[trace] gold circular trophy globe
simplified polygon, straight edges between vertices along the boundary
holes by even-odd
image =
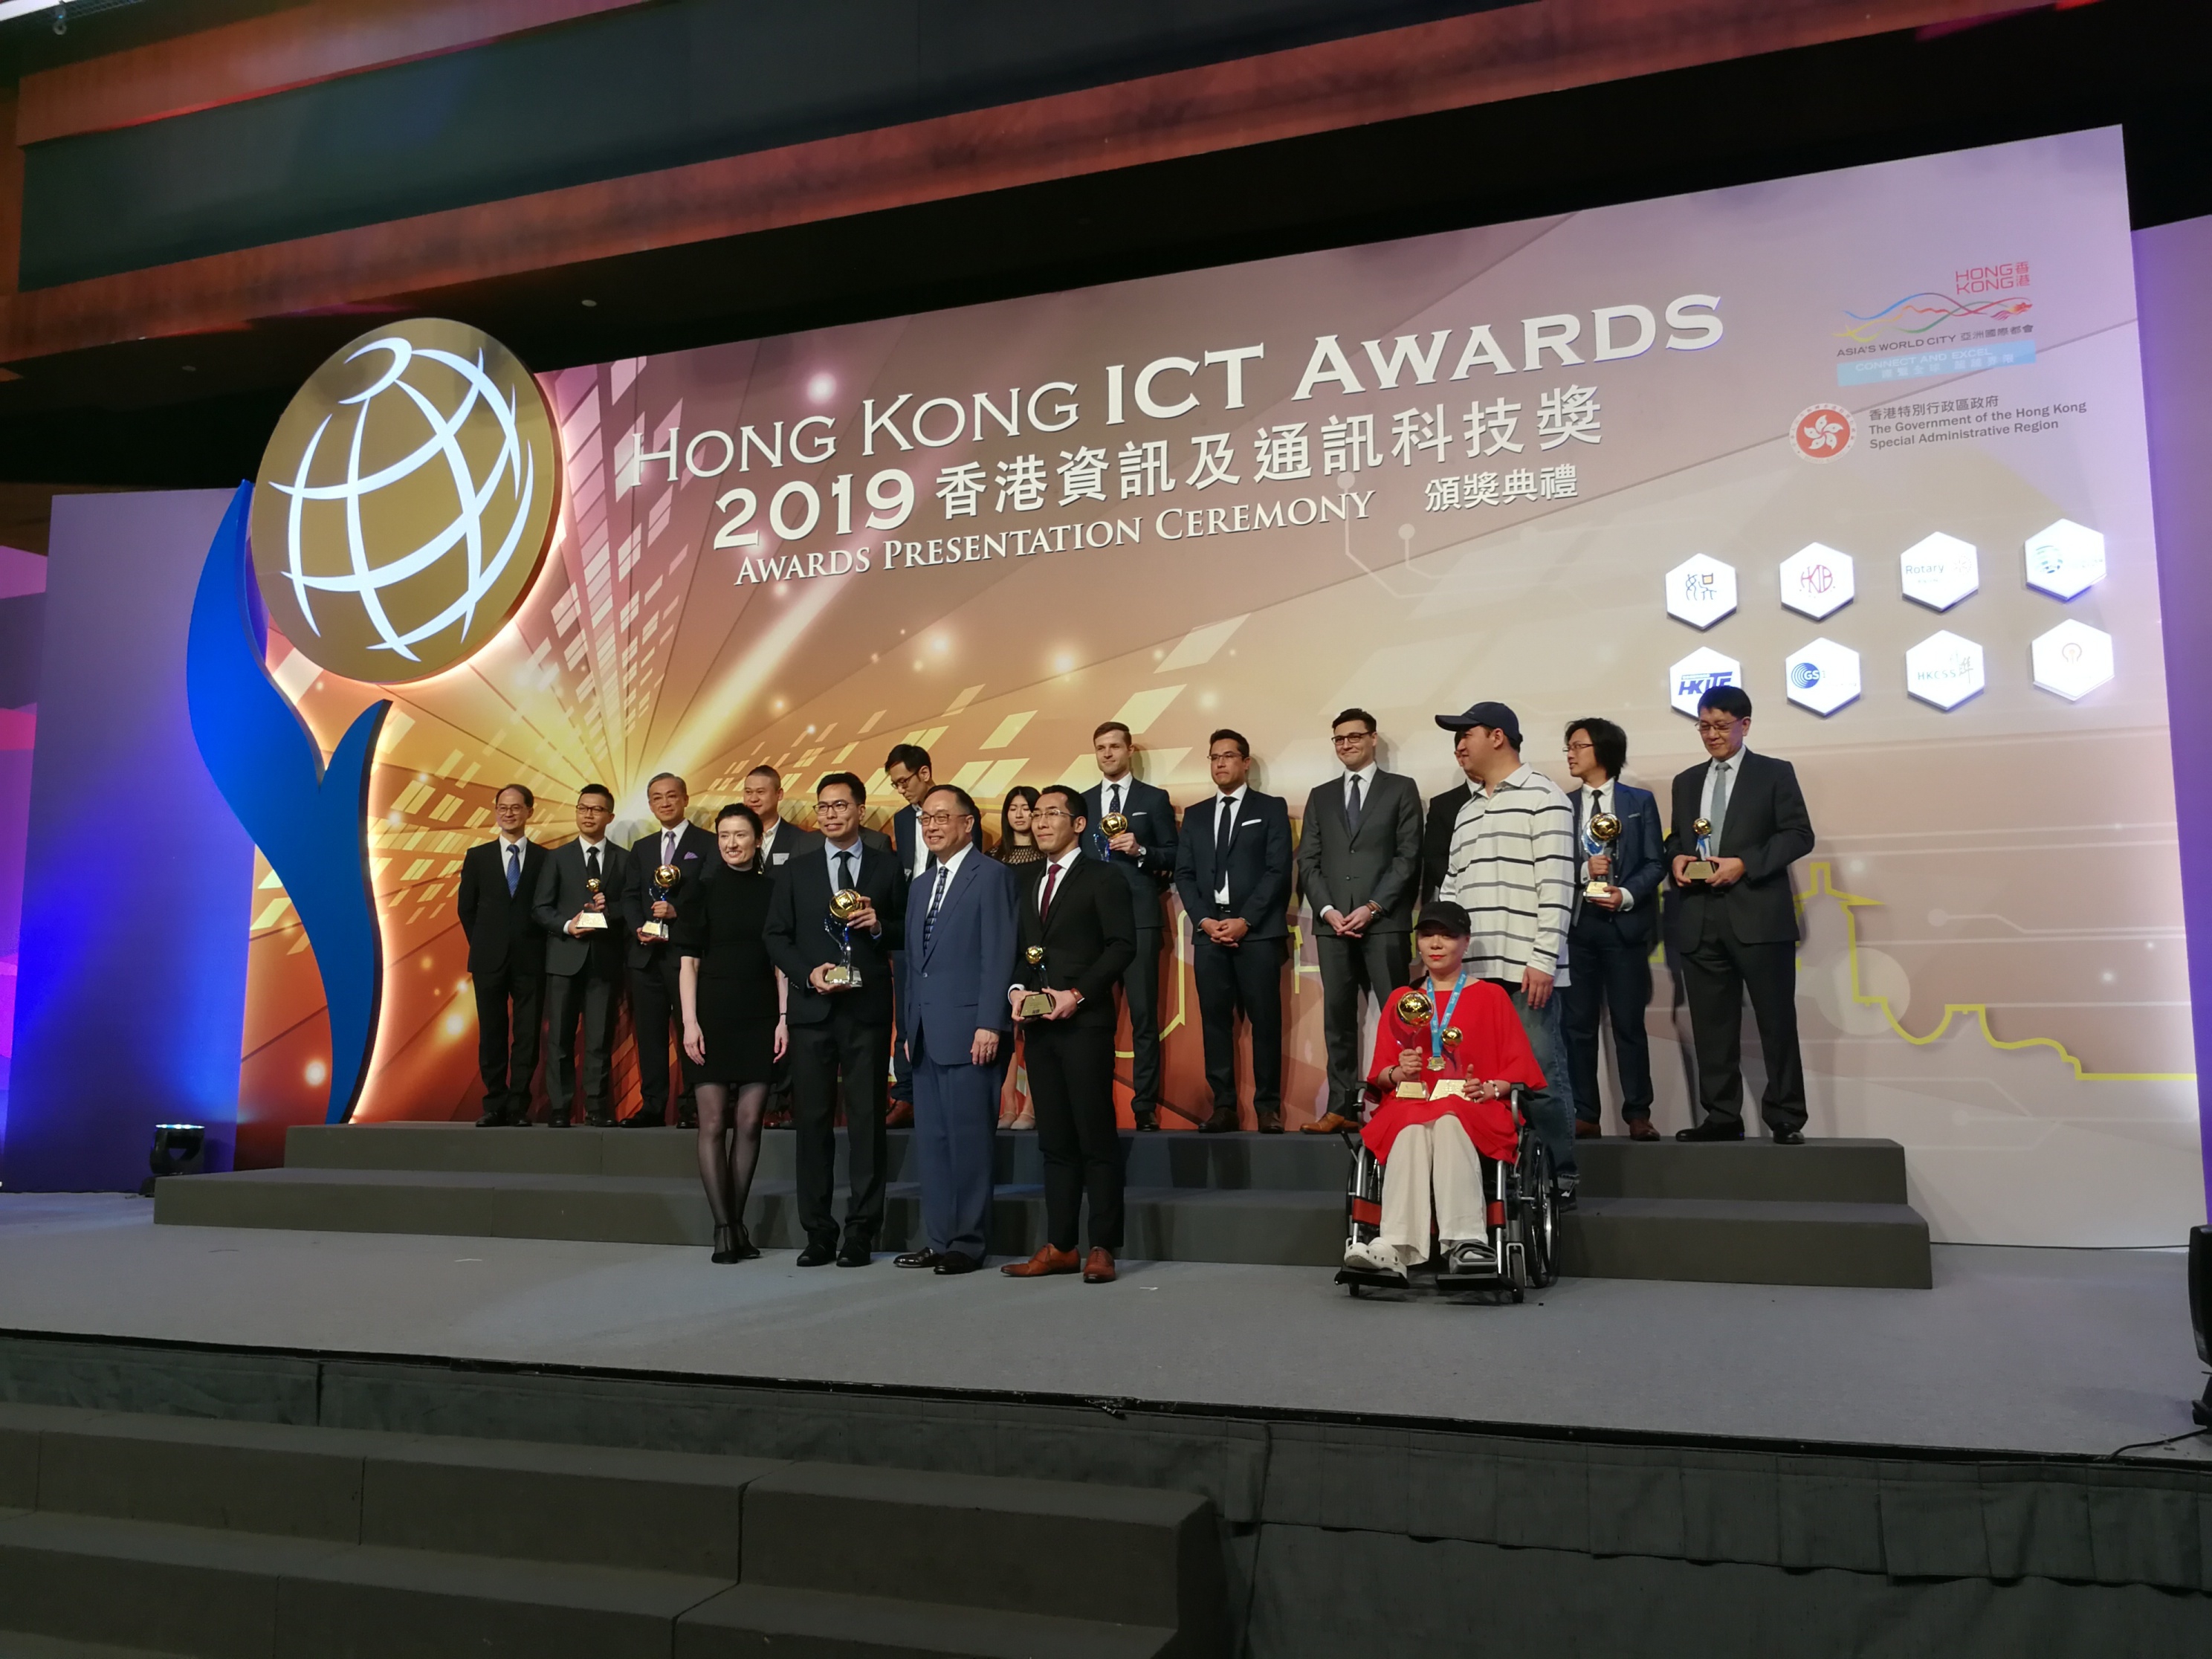
[[[840,890],[832,896],[830,904],[830,914],[841,923],[849,924],[867,902],[865,896],[856,890],[848,888]]]
[[[550,408],[536,380],[507,348],[474,327],[446,319],[416,319],[375,328],[336,352],[303,385],[275,427],[256,480],[250,524],[257,579],[272,624],[312,662],[347,678],[388,684],[420,680],[459,664],[501,629],[526,598],[550,544],[560,500],[560,450]]]
[[[1428,994],[1419,990],[1409,988],[1401,992],[1396,1000],[1395,1008],[1400,1018],[1408,1024],[1419,1024],[1426,1022],[1431,1015],[1433,1004]]]
[[[680,867],[672,864],[664,864],[656,867],[653,875],[653,884],[663,890],[672,890],[679,885],[683,878],[683,872]]]
[[[1109,839],[1126,832],[1129,827],[1129,820],[1127,815],[1120,812],[1110,812],[1103,816],[1100,821],[1100,829]]]

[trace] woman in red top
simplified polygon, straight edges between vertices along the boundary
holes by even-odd
[[[1369,1080],[1382,1095],[1369,1111],[1362,1140],[1384,1168],[1380,1233],[1372,1241],[1348,1240],[1345,1265],[1398,1274],[1428,1257],[1432,1224],[1446,1258],[1467,1268],[1487,1265],[1491,1256],[1480,1157],[1510,1160],[1517,1154],[1517,1131],[1508,1102],[1513,1085],[1540,1088],[1545,1082],[1509,995],[1498,984],[1473,976],[1464,965],[1472,926],[1463,907],[1442,900],[1423,907],[1416,943],[1426,977],[1384,1001]],[[1426,1012],[1409,1018],[1407,998],[1426,998]]]

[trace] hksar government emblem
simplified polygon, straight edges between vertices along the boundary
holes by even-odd
[[[323,667],[350,679],[386,684],[422,680],[467,659],[503,626],[527,594],[550,544],[559,500],[559,453],[550,410],[536,380],[510,351],[477,329],[445,319],[416,319],[371,331],[334,354],[305,384],[281,418],[263,457],[251,512],[252,556],[270,618],[296,649]]]

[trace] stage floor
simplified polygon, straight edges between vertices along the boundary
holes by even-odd
[[[1323,1269],[1192,1263],[1127,1264],[1117,1285],[1008,1281],[995,1272],[953,1279],[896,1270],[885,1255],[865,1270],[798,1269],[790,1252],[716,1267],[701,1249],[545,1241],[152,1225],[150,1202],[118,1195],[0,1195],[0,1329],[249,1346],[942,1390],[978,1390],[1305,1413],[1347,1413],[1673,1436],[2092,1456],[2189,1430],[2188,1403],[2204,1386],[2190,1332],[2182,1252],[1936,1247],[1933,1291],[1836,1289],[1599,1279],[1565,1279],[1519,1307],[1351,1300]],[[2147,1455],[2212,1461],[2212,1447],[2197,1439]]]

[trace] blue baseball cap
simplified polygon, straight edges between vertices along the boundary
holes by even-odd
[[[1483,701],[1474,704],[1461,714],[1436,716],[1436,722],[1440,728],[1455,732],[1476,726],[1490,727],[1504,732],[1510,744],[1516,750],[1522,745],[1522,733],[1516,714],[1507,704],[1495,701]]]

